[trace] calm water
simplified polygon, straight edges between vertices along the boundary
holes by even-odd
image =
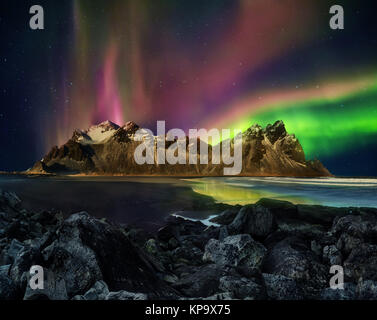
[[[198,193],[210,196],[221,202],[231,204],[241,204],[254,203],[264,197],[290,201],[294,203],[309,204],[315,204],[339,207],[373,207],[377,208],[377,179],[337,178],[318,178],[314,179],[308,178],[244,178],[204,178],[195,180],[191,180],[193,190]]]
[[[186,179],[153,177],[149,178],[103,177],[58,178],[54,177],[30,178],[18,176],[0,176],[0,189],[16,192],[23,201],[26,208],[34,210],[55,208],[69,214],[81,211],[87,211],[97,217],[105,217],[116,222],[131,224],[154,230],[163,224],[165,217],[173,213],[203,219],[218,212],[199,211],[196,209],[198,201],[211,203],[215,201],[230,204],[243,204],[254,203],[264,197],[286,200],[296,203],[317,204],[335,206],[377,207],[377,179],[351,179],[335,178],[307,179],[285,178],[217,178]]]

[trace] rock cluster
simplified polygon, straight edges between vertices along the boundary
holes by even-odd
[[[227,300],[231,299],[278,300],[320,299],[325,300],[364,299],[377,299],[377,209],[363,208],[336,208],[295,205],[288,202],[264,199],[253,205],[231,208],[212,220],[218,225],[209,227],[201,223],[172,216],[167,219],[166,225],[154,235],[136,229],[93,218],[87,213],[81,212],[64,219],[61,213],[52,211],[31,212],[23,209],[21,201],[15,194],[0,191],[0,299],[103,300],[191,299]],[[44,268],[45,285],[43,290],[32,290],[28,284],[30,277],[30,267],[37,264]],[[344,266],[345,290],[334,290],[329,287],[331,265]]]

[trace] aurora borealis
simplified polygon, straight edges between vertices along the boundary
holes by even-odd
[[[335,174],[350,175],[377,175],[377,48],[373,10],[368,2],[336,1],[344,6],[346,14],[345,30],[335,31],[329,28],[329,8],[335,2],[324,0],[236,0],[232,1],[220,0],[191,1],[179,0],[66,0],[58,4],[41,0],[46,16],[46,30],[40,33],[27,30],[27,11],[17,14],[19,7],[6,0],[1,5],[1,26],[10,30],[4,37],[3,49],[0,54],[1,74],[0,118],[2,142],[9,151],[0,161],[0,169],[24,169],[45,153],[52,145],[64,143],[76,128],[85,128],[108,119],[119,124],[132,120],[145,127],[155,130],[156,120],[165,120],[170,128],[236,128],[245,129],[257,122],[263,126],[283,119],[289,132],[296,134],[303,146],[308,158],[320,158]],[[27,143],[27,156],[15,162],[9,154],[22,154],[21,143]],[[8,17],[3,16],[6,10],[13,13]],[[353,163],[356,156],[360,157],[359,164]],[[26,9],[30,1],[24,1]]]

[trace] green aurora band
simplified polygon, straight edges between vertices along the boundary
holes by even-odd
[[[243,131],[250,127],[250,123],[257,123],[263,126],[273,123],[277,120],[283,120],[289,133],[294,133],[302,145],[308,159],[318,158],[320,159],[347,151],[357,147],[365,147],[368,145],[377,143],[377,84],[359,92],[335,98],[314,98],[303,101],[294,102],[290,101],[267,106],[261,110],[256,110],[251,114],[247,115],[240,121],[233,123],[230,128],[237,128]]]

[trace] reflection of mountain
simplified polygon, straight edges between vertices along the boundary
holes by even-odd
[[[39,160],[29,172],[36,173],[60,173],[64,174],[71,173],[96,174],[147,175],[222,176],[224,165],[215,165],[211,163],[211,145],[209,155],[209,165],[138,165],[134,160],[134,152],[140,142],[135,141],[134,134],[139,128],[135,123],[129,122],[121,128],[109,120],[85,131],[76,130],[70,140],[59,149],[56,145],[40,162]],[[328,170],[318,161],[306,161],[303,149],[299,142],[294,136],[287,133],[283,122],[279,121],[273,125],[269,125],[264,129],[258,125],[254,125],[243,134],[243,163],[241,175],[260,176],[330,176]],[[168,148],[171,143],[167,142],[165,147]],[[187,141],[189,145],[193,141]]]

